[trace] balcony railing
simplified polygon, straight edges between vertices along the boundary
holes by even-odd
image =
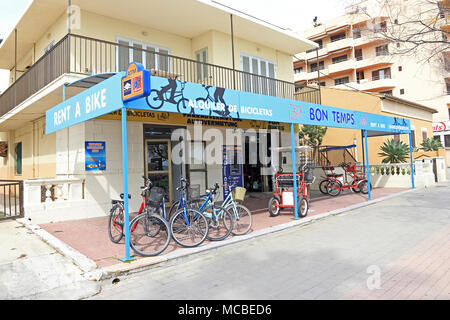
[[[62,75],[68,73],[86,75],[124,71],[130,60],[131,55],[136,62],[142,62],[146,69],[151,70],[151,75],[204,84],[218,87],[297,100],[301,97],[307,102],[320,103],[320,94],[318,89],[312,88],[304,95],[295,94],[295,85],[296,84],[262,75],[258,75],[229,68],[153,51],[77,35],[68,34],[62,39],[48,52],[41,58],[0,96],[0,116],[4,115],[32,95]]]

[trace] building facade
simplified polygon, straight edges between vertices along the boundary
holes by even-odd
[[[381,2],[367,0],[348,7],[345,15],[332,20],[305,31],[302,35],[307,38],[318,43],[320,49],[296,54],[294,64],[295,81],[299,85],[318,83],[322,86],[352,90],[358,90],[391,95],[436,109],[438,111],[433,118],[436,122],[449,121],[449,91],[450,81],[448,77],[448,62],[444,65],[439,63],[425,63],[423,57],[393,54],[403,47],[402,43],[388,41],[376,36],[377,31],[382,31],[394,24],[405,22],[394,20],[393,13],[386,12],[387,8],[378,6]],[[393,6],[397,2],[408,10],[418,10],[414,6],[414,1],[388,1],[386,6]],[[438,18],[437,24],[445,28],[448,22],[447,11],[442,11]],[[428,137],[434,136],[430,131]]]
[[[155,76],[176,80],[203,84],[205,99],[217,99],[208,90],[209,86],[293,99],[303,99],[302,95],[295,94],[292,69],[292,54],[314,48],[314,43],[299,36],[209,1],[186,0],[154,1],[135,0],[133,10],[123,1],[98,1],[72,0],[70,9],[66,0],[41,0],[32,2],[10,34],[0,46],[0,68],[10,70],[10,85],[0,97],[0,139],[8,149],[0,161],[0,179],[24,181],[25,213],[33,222],[78,219],[107,214],[111,198],[118,198],[122,190],[121,141],[121,124],[119,115],[111,114],[50,134],[45,134],[45,112],[65,99],[69,98],[125,69],[131,61],[140,63]],[[172,163],[170,153],[177,142],[170,140],[175,130],[182,129],[195,137],[194,124],[199,122],[204,129],[213,128],[225,138],[232,129],[265,129],[266,133],[257,132],[256,139],[268,141],[259,153],[268,153],[273,140],[278,144],[290,145],[290,134],[283,124],[183,115],[171,114],[155,111],[150,112],[130,111],[128,129],[128,165],[132,211],[137,207],[141,199],[137,198],[144,174],[166,189],[168,203],[176,199],[181,175],[186,177],[202,191],[215,183],[222,183],[224,168],[220,165],[206,165],[204,161],[197,165],[186,166]],[[270,189],[269,177],[261,172],[271,164],[256,164],[239,167],[243,183],[256,193]],[[105,171],[91,171],[87,169],[88,142],[100,143],[106,150]],[[193,156],[203,161],[210,138],[202,134],[188,147]],[[238,136],[231,145],[244,148],[247,142]],[[168,95],[168,99],[181,100],[182,90]],[[305,98],[320,99],[317,90],[312,89]],[[281,134],[271,135],[270,130],[275,130]],[[289,157],[283,165],[290,166]]]

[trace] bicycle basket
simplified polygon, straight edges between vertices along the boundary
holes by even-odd
[[[200,196],[200,185],[198,184],[194,184],[189,187],[189,197],[190,199],[199,198]]]
[[[158,206],[162,201],[165,193],[163,188],[161,187],[154,187],[152,188],[151,188],[149,196],[147,200],[147,204],[151,206]]]
[[[245,197],[246,191],[246,189],[242,187],[236,187],[233,192],[233,198],[234,200],[239,202],[243,202]]]

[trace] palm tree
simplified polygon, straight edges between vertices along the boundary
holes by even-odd
[[[440,148],[442,148],[441,140],[433,138],[429,138],[425,140],[424,140],[421,145],[424,151],[436,151]]]
[[[377,155],[384,157],[381,163],[402,163],[406,162],[406,160],[409,154],[409,149],[408,145],[403,142],[399,141],[395,141],[392,139],[384,142],[384,143],[380,148],[381,152]]]

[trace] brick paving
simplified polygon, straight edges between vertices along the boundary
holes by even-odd
[[[102,292],[92,299],[295,299],[449,299],[450,289],[449,259],[450,213],[450,182],[441,187],[420,190],[312,223],[244,242],[238,246],[228,247],[180,264],[120,277],[120,283],[111,284],[111,280],[104,282]],[[369,290],[367,285],[374,275],[373,269],[380,271],[380,289]]]
[[[97,263],[98,267],[107,267],[121,262],[117,259],[125,257],[124,239],[118,244],[112,243],[109,238],[107,232],[108,217],[94,218],[45,224],[39,225],[45,230],[80,252]],[[252,231],[258,230],[282,224],[293,221],[294,217],[293,210],[289,209],[283,209],[278,217],[270,217],[268,211],[268,204],[271,194],[254,194],[246,199],[245,204],[252,212]],[[319,192],[313,192],[310,205],[308,216],[311,216],[349,206],[366,201],[368,195],[356,194],[347,190],[337,197],[332,197],[324,195]],[[373,190],[373,198],[375,199],[407,190],[402,188],[380,188]],[[167,249],[161,254],[166,254],[181,248],[172,240]]]

